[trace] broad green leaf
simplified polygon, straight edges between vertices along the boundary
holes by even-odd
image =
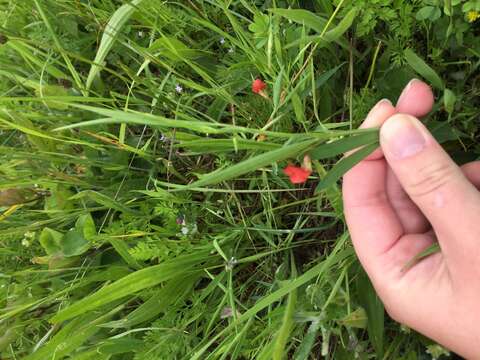
[[[329,187],[334,184],[349,170],[378,148],[380,143],[376,142],[366,146],[355,152],[351,155],[342,159],[328,172],[326,176],[318,185],[315,192],[318,192]]]
[[[188,188],[192,188],[220,183],[220,182],[232,179],[245,174],[256,170],[261,167],[270,165],[273,163],[297,156],[299,154],[315,144],[319,140],[311,140],[285,146],[279,149],[275,150],[256,156],[227,168],[218,170],[204,176],[197,181],[189,185]]]
[[[445,87],[442,80],[436,72],[421,58],[411,49],[407,49],[404,53],[406,59],[411,68],[420,75],[430,83],[434,87],[442,91]]]
[[[89,249],[91,244],[84,238],[83,234],[80,230],[74,229],[67,232],[64,236],[62,240],[62,246],[61,253],[66,257],[72,257],[80,255],[84,253]]]
[[[326,40],[330,42],[337,41],[352,25],[355,19],[357,14],[357,10],[356,8],[352,8],[342,19],[335,28],[329,31],[327,31],[323,37]]]
[[[92,84],[104,65],[104,62],[107,56],[119,35],[119,34],[123,27],[143,0],[133,0],[132,2],[124,5],[117,9],[115,13],[113,14],[105,28],[96,56],[90,69],[86,83],[86,89],[89,90]]]
[[[45,227],[42,231],[39,238],[39,242],[45,251],[48,255],[53,255],[60,252],[62,250],[61,243],[62,245],[63,234],[47,227]]]
[[[450,114],[452,114],[454,110],[456,101],[456,96],[454,92],[447,88],[445,88],[444,93],[444,102],[445,110]]]
[[[343,138],[330,143],[320,145],[309,153],[311,158],[314,160],[317,160],[329,158],[342,154],[346,152],[374,142],[378,142],[379,136],[378,131],[371,132],[370,131],[363,134],[360,134]]]
[[[82,233],[83,236],[86,240],[91,241],[96,234],[96,228],[95,223],[90,213],[82,215],[77,219],[75,226],[78,231]]]
[[[322,33],[327,23],[327,20],[323,18],[318,16],[307,10],[299,9],[269,9],[272,13],[280,15],[291,21],[304,25],[314,30],[318,33]]]
[[[207,252],[199,252],[193,255],[188,255],[172,259],[161,264],[142,269],[128,275],[121,279],[74,303],[68,307],[62,310],[50,320],[54,323],[58,323],[75,317],[88,311],[95,309],[118,299],[134,294],[138,291],[152,287],[181,274],[186,274],[193,271],[193,268],[199,263],[204,261],[207,256]]]
[[[416,15],[416,19],[420,21],[427,20],[427,19],[433,22],[433,21],[438,20],[441,16],[441,9],[435,6],[424,6],[418,11]]]

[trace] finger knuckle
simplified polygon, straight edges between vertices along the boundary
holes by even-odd
[[[411,181],[407,184],[408,190],[407,192],[412,196],[417,197],[423,197],[433,193],[443,188],[454,179],[456,172],[454,167],[447,163],[433,162],[419,169],[416,175],[411,177]]]

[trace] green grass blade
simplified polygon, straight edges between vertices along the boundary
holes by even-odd
[[[223,151],[234,151],[235,147],[231,139],[204,139],[200,140],[183,141],[179,144],[176,144],[174,147],[183,148],[199,153],[203,153]],[[265,142],[261,142],[253,140],[241,139],[237,138],[237,150],[256,150],[265,151],[277,149],[281,147],[281,145],[272,143]]]
[[[100,204],[118,211],[128,213],[134,215],[142,215],[142,213],[132,209],[126,206],[104,194],[91,190],[86,190],[76,194],[70,198],[71,200],[82,199],[86,197]]]
[[[84,89],[81,78],[72,63],[70,59],[67,55],[61,44],[50,23],[43,9],[38,0],[33,0],[50,34],[51,35],[56,46],[60,52],[78,88],[82,91],[83,95],[88,95],[82,90]]]
[[[375,349],[376,354],[379,359],[383,358],[384,346],[384,307],[376,292],[366,274],[362,269],[357,281],[357,286],[360,303],[365,310],[367,315],[367,328],[369,337]]]
[[[125,242],[124,240],[116,238],[109,238],[109,241],[112,246],[116,251],[131,268],[138,270],[142,268],[142,264],[141,266],[136,259],[128,252],[128,246]]]
[[[82,344],[101,330],[101,329],[98,325],[109,318],[122,308],[117,308],[112,311],[100,316],[97,314],[91,314],[86,316],[82,316],[75,319],[62,328],[47,344],[32,354],[24,358],[26,360],[41,360],[50,359],[54,353],[55,358],[60,359],[71,354],[79,348]]]
[[[316,193],[331,186],[345,174],[350,169],[361,161],[379,147],[379,145],[376,141],[376,143],[370,144],[355,152],[351,155],[342,159],[328,172],[326,176],[318,185],[316,189]]]
[[[88,75],[86,83],[86,89],[89,90],[93,82],[102,69],[104,61],[114,44],[122,28],[132,15],[136,9],[136,7],[144,0],[133,0],[131,3],[123,5],[114,13],[106,26],[95,58]]]
[[[280,360],[284,358],[286,353],[287,353],[286,348],[290,334],[292,330],[293,326],[293,317],[295,309],[297,302],[297,289],[293,289],[288,295],[287,303],[283,318],[282,325],[277,335],[273,348],[273,352],[272,356],[273,360]],[[292,277],[296,276],[296,272],[294,262],[292,259]]]
[[[411,49],[407,49],[404,53],[406,59],[408,63],[412,69],[424,78],[434,87],[440,90],[444,90],[445,86],[442,80],[438,74],[421,58]]]
[[[320,145],[316,148],[310,152],[310,156],[313,160],[317,160],[329,158],[342,154],[346,152],[377,141],[379,136],[378,131],[372,132],[367,132],[363,134],[347,137],[341,139],[330,143]]]
[[[50,321],[54,323],[58,323],[73,318],[86,312],[95,309],[118,299],[134,294],[138,291],[152,287],[181,274],[186,274],[192,271],[195,265],[206,260],[206,252],[199,252],[193,255],[188,255],[176,258],[159,265],[152,266],[135,272],[117,281],[78,301],[57,313]]]
[[[189,277],[182,276],[171,280],[160,290],[155,293],[145,302],[120,320],[110,322],[102,325],[102,327],[115,328],[129,328],[154,318],[164,311],[168,311],[169,306],[174,303],[182,300],[187,291],[191,289],[196,280],[199,278],[200,274],[198,273]]]
[[[242,175],[256,170],[261,167],[269,165],[273,163],[295,157],[299,154],[315,144],[318,140],[311,140],[285,146],[279,149],[275,150],[259,155],[225,169],[218,170],[204,176],[197,181],[189,185],[187,188],[201,187],[202,186],[217,184],[223,181],[230,180]]]
[[[332,266],[348,257],[353,255],[353,249],[350,248],[342,250],[348,237],[345,233],[337,242],[335,247],[327,258],[323,261],[319,263],[294,280],[290,281],[279,289],[256,302],[254,306],[249,309],[244,313],[234,322],[229,326],[232,327],[248,319],[249,319],[260,311],[270,306],[281,299],[295,289],[307,283],[313,279],[320,276]],[[227,328],[208,341],[205,345],[194,354],[191,359],[196,360],[201,359],[203,354],[209,347],[213,343],[226,332],[230,328]]]

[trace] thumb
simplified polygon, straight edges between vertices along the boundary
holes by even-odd
[[[380,141],[386,159],[393,171],[397,176],[401,184],[409,196],[414,201],[430,222],[437,235],[443,250],[447,252],[456,248],[462,248],[458,242],[464,242],[478,245],[478,234],[477,227],[480,221],[480,194],[477,190],[465,177],[460,169],[437,142],[423,124],[417,118],[404,114],[398,114],[391,117],[385,122],[380,131]],[[456,244],[452,243],[455,238]]]

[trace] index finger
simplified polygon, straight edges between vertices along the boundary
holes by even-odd
[[[366,159],[355,166],[344,176],[343,185],[343,195],[346,220],[356,252],[363,266],[371,277],[383,272],[381,269],[376,269],[380,266],[379,256],[387,252],[404,233],[402,225],[388,199],[386,186],[387,164],[383,156],[375,156]],[[389,101],[381,101],[372,109],[364,123],[368,127],[379,127],[397,111]]]

